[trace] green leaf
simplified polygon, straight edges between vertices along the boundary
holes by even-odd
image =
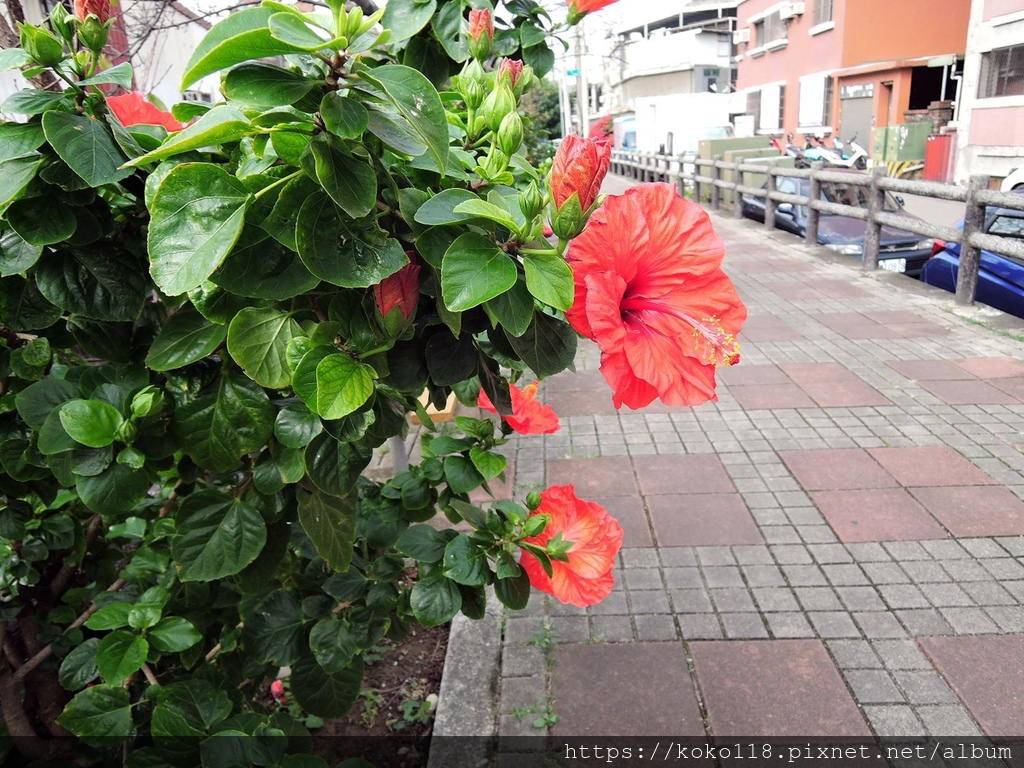
[[[355,411],[367,401],[374,391],[373,376],[373,369],[343,353],[336,353],[325,358],[317,364],[315,375],[316,387],[316,409],[321,417],[330,420],[342,418]],[[302,363],[296,371],[297,376],[302,369]]]
[[[157,650],[164,653],[173,653],[180,652],[192,647],[201,640],[202,636],[192,623],[181,617],[172,616],[161,619],[148,633],[150,645]]]
[[[457,584],[441,574],[439,570],[434,570],[428,575],[418,579],[410,594],[410,606],[416,619],[425,627],[439,626],[451,620],[460,611],[462,604],[462,596]]]
[[[78,388],[66,380],[48,378],[30,385],[17,394],[15,401],[16,407],[20,416],[31,429],[39,430],[50,413],[65,403],[76,398],[79,394]]]
[[[504,209],[492,203],[478,199],[473,199],[461,203],[455,207],[454,213],[468,215],[477,218],[484,218],[499,224],[514,233],[518,233],[518,228],[510,213]]]
[[[73,235],[77,227],[77,219],[73,210],[67,206],[65,202],[53,195],[43,197],[17,200],[8,207],[5,216],[10,227],[27,243],[38,246],[55,244],[67,239]]]
[[[325,139],[313,139],[307,147],[314,160],[317,179],[336,204],[353,218],[361,218],[373,209],[377,193],[377,180],[372,166],[367,162],[358,158],[345,155]]]
[[[145,364],[154,371],[165,371],[183,367],[198,361],[213,353],[225,340],[228,328],[210,322],[190,305],[186,304],[174,314],[161,330],[152,344]]]
[[[34,121],[29,123],[19,123],[9,122],[0,124],[0,162],[27,154],[39,148],[45,141],[45,136],[40,122]]]
[[[128,617],[132,608],[132,603],[112,603],[98,609],[85,623],[86,628],[97,630],[110,630],[128,626]]]
[[[228,99],[257,107],[269,107],[291,105],[303,98],[316,86],[316,82],[297,72],[261,62],[240,65],[230,70],[224,78],[223,89]]]
[[[0,277],[8,277],[15,274],[22,273],[34,266],[38,261],[43,251],[42,247],[31,245],[23,240],[15,231],[3,230],[0,234]]]
[[[523,335],[529,327],[533,317],[534,307],[534,301],[524,281],[518,279],[514,286],[508,291],[485,303],[485,309],[496,325],[500,324],[503,329],[509,334],[517,337]]]
[[[468,493],[481,485],[485,480],[469,459],[459,455],[446,456],[443,463],[446,481],[452,492],[458,494]]]
[[[33,62],[32,56],[26,51],[20,48],[7,48],[0,51],[0,71],[4,71],[19,68]]]
[[[350,443],[342,443],[325,431],[312,440],[305,452],[305,461],[307,473],[316,487],[328,494],[339,497],[344,496],[353,488],[362,471],[369,463],[371,455],[359,453],[356,447]]]
[[[228,327],[227,344],[229,353],[251,378],[264,387],[272,389],[283,389],[291,383],[291,372],[286,361],[287,344],[292,339],[303,335],[302,330],[289,313],[268,308],[246,308],[237,314]]]
[[[130,695],[121,685],[97,685],[79,692],[67,705],[56,722],[92,746],[101,746],[112,739],[124,739],[131,735],[133,728]]]
[[[226,370],[214,388],[209,389],[176,410],[175,417],[182,439],[183,448],[203,467],[216,472],[228,471],[239,466],[243,455],[260,450],[271,434],[275,415],[273,407],[263,389],[245,376],[235,371]]]
[[[98,475],[79,477],[76,482],[76,489],[83,503],[91,510],[103,514],[114,514],[132,510],[146,497],[153,480],[150,473],[144,470],[134,470],[120,464],[114,463]]]
[[[397,43],[411,38],[423,29],[430,21],[436,9],[436,0],[391,0],[386,7],[382,22],[383,27],[391,30],[390,43]]]
[[[255,226],[247,224],[241,233],[238,243],[216,271],[210,277],[211,281],[230,293],[241,296],[271,300],[283,300],[307,293],[319,284],[320,279],[309,272],[294,250],[294,220],[298,207],[291,212],[292,245],[290,249]]]
[[[250,125],[244,114],[235,108],[224,105],[215,107],[201,117],[194,123],[163,142],[159,148],[134,159],[125,165],[131,167],[145,164],[209,146],[227,144],[238,141],[250,133]]]
[[[172,296],[180,295],[201,285],[221,263],[233,247],[242,229],[249,196],[243,184],[213,164],[196,163],[177,165],[161,183],[153,199],[148,237],[153,279],[164,292]]]
[[[346,668],[339,672],[329,673],[312,660],[304,658],[294,667],[291,679],[291,690],[297,702],[306,712],[324,718],[337,718],[343,716],[354,704],[361,690],[364,672],[364,661],[357,655]]]
[[[83,80],[79,81],[78,85],[81,86],[107,84],[116,84],[127,90],[132,90],[134,75],[133,69],[131,63],[124,62],[103,70],[97,74]]]
[[[303,203],[297,218],[296,244],[301,259],[310,272],[333,285],[354,288],[364,288],[377,284],[387,277],[397,272],[409,262],[400,242],[381,233],[374,233],[374,240],[367,239],[364,233],[354,233],[343,219],[336,205],[326,193],[316,192]]]
[[[274,39],[300,50],[312,52],[323,48],[332,47],[332,43],[337,44],[332,37],[320,26],[310,23],[305,15],[292,12],[279,12],[273,14],[269,20],[269,27],[271,34]]]
[[[321,117],[327,130],[336,136],[343,139],[358,139],[367,129],[369,122],[369,115],[366,108],[362,103],[351,97],[347,97],[337,91],[330,91],[323,99],[320,106]]]
[[[133,322],[139,317],[149,287],[144,275],[142,263],[132,255],[118,249],[69,248],[44,256],[37,268],[36,280],[39,290],[48,300],[66,311],[88,319],[116,322]]]
[[[80,690],[99,676],[99,672],[96,662],[97,648],[99,644],[99,638],[89,638],[71,650],[61,663],[58,673],[58,678],[62,687],[71,692]]]
[[[534,254],[525,256],[524,261],[526,282],[531,294],[542,302],[562,311],[570,309],[574,300],[575,290],[572,270],[562,257],[552,254]]]
[[[475,233],[466,233],[458,238],[446,252],[442,265],[442,290],[446,306],[453,311],[463,311],[477,306],[511,289],[516,284],[517,274],[515,263],[488,238]]]
[[[169,592],[164,587],[156,586],[148,589],[136,600],[129,613],[129,626],[135,629],[148,629],[154,626],[160,621],[164,607],[170,598]]]
[[[41,157],[31,155],[13,158],[0,162],[0,212],[4,211],[12,201],[16,200],[35,177],[43,160]]]
[[[45,113],[52,110],[65,109],[71,108],[72,102],[68,95],[61,91],[45,91],[37,89],[24,89],[15,92],[4,101],[0,111],[33,116]]]
[[[468,24],[463,13],[464,8],[461,2],[449,2],[444,4],[431,22],[437,39],[442,45],[450,58],[457,62],[462,62],[470,57],[468,45]]]
[[[470,586],[482,586],[487,584],[490,579],[491,573],[488,565],[486,551],[471,540],[468,536],[462,534],[449,542],[445,550],[443,561],[443,572],[446,577],[459,584]]]
[[[358,650],[355,640],[345,622],[336,617],[332,617],[326,620],[318,622],[310,632],[309,645],[317,662],[322,669],[329,673],[337,673],[345,669],[351,662]]]
[[[504,471],[507,461],[506,456],[488,451],[478,447],[473,447],[470,452],[470,458],[474,466],[478,470],[485,480],[489,480],[497,477]]]
[[[432,564],[441,562],[448,543],[455,534],[454,531],[438,531],[430,525],[412,525],[403,532],[395,546],[402,553],[418,561]]]
[[[425,76],[413,69],[400,65],[390,64],[363,72],[362,77],[381,89],[390,102],[407,121],[437,161],[441,175],[445,174],[449,149],[449,134],[446,113],[439,95],[433,85]]]
[[[280,666],[293,664],[303,657],[302,648],[304,620],[300,603],[296,596],[290,591],[279,589],[273,591],[257,603],[250,614],[244,617],[245,625],[244,637],[248,656],[258,661],[272,662]]]
[[[258,556],[266,542],[266,527],[262,515],[244,502],[216,491],[201,491],[190,495],[181,503],[177,516],[177,528],[180,534],[172,543],[172,556],[179,567],[178,576],[183,581],[211,581],[238,573]]]
[[[526,47],[522,50],[522,58],[524,63],[532,67],[537,77],[543,78],[547,74],[553,69],[555,62],[555,53],[544,43]]]
[[[495,595],[501,603],[513,610],[522,610],[527,606],[531,591],[531,587],[528,574],[523,570],[518,576],[498,579],[494,584]]]
[[[134,172],[130,169],[120,167],[126,162],[127,158],[115,141],[109,127],[105,122],[66,112],[50,111],[43,114],[42,125],[47,140],[63,161],[92,188],[122,180]]]
[[[341,498],[317,492],[311,493],[298,491],[298,515],[300,524],[325,562],[335,571],[343,572],[348,570],[352,560],[357,512],[357,501],[351,494]]]
[[[278,413],[274,426],[274,436],[284,446],[295,449],[304,448],[319,434],[323,431],[323,426],[319,417],[308,409],[303,403],[297,403],[285,407]]]
[[[232,703],[223,689],[208,681],[200,679],[192,679],[163,686],[154,696],[158,705],[154,708],[154,716],[159,712],[173,714],[178,723],[201,734],[212,729],[227,718],[232,713]],[[154,717],[153,735],[184,735],[162,732],[156,725],[156,717]]]
[[[441,192],[429,199],[420,206],[415,215],[415,221],[423,225],[435,226],[461,222],[475,219],[477,214],[455,213],[456,208],[463,204],[474,201],[480,201],[479,197],[469,190],[458,188],[452,188]]]
[[[77,399],[66,403],[61,407],[59,419],[67,434],[78,442],[89,447],[98,448],[108,446],[117,439],[119,430],[124,421],[117,409],[105,402],[94,400],[85,400]]]
[[[512,337],[508,340],[517,354],[538,376],[545,377],[565,370],[574,361],[577,347],[577,336],[568,324],[552,316],[537,312],[529,329],[519,338]]]
[[[149,648],[148,642],[142,637],[129,630],[121,629],[113,632],[102,638],[97,649],[96,663],[101,677],[109,684],[120,685],[145,663]]]
[[[187,90],[189,86],[207,75],[240,63],[297,52],[297,48],[272,38],[269,27],[269,19],[275,12],[268,8],[251,8],[233,12],[207,32],[187,63],[181,86],[181,90]]]

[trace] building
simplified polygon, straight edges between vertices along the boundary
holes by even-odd
[[[602,112],[613,114],[617,145],[652,151],[675,153],[696,148],[692,139],[696,132],[713,125],[720,126],[729,122],[728,93],[733,90],[734,72],[731,64],[737,0],[692,0],[688,2],[653,0],[641,9],[635,10],[615,28],[605,57]]]
[[[971,174],[983,174],[1003,178],[1017,167],[1024,165],[1024,0],[976,0],[972,5],[962,85],[956,118],[957,144],[955,179],[963,184]]]
[[[798,2],[771,0],[744,0],[738,5],[737,40],[737,88],[746,96],[746,119],[753,123],[753,131],[760,134],[837,135],[848,141],[854,137],[871,152],[873,146],[884,146],[885,135],[878,131],[911,122],[932,120],[934,129],[952,115],[947,102],[954,100],[959,76],[957,68],[964,55],[971,0],[813,0]]]

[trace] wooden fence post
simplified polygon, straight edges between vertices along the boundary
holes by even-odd
[[[877,269],[882,225],[877,222],[877,215],[882,212],[884,205],[885,191],[878,185],[879,179],[886,174],[886,166],[878,165],[872,169],[870,184],[868,188],[868,213],[867,226],[862,257],[862,271],[872,271]]]
[[[720,197],[721,169],[719,165],[722,156],[720,154],[713,157],[712,175],[713,179],[711,194],[711,208],[716,211],[720,209]]]
[[[963,231],[963,241],[961,245],[957,278],[955,300],[958,305],[970,306],[975,300],[980,259],[980,249],[970,244],[971,235],[984,232],[985,206],[976,203],[977,192],[988,188],[989,177],[984,175],[971,175],[968,186]]]
[[[733,191],[733,217],[737,219],[742,218],[742,194],[739,189],[740,185],[744,185],[745,177],[745,172],[740,170],[741,161],[737,161],[732,164],[733,172],[733,180],[730,186]]]
[[[811,164],[811,175],[810,179],[808,212],[805,239],[805,244],[809,247],[817,246],[819,224],[820,220],[820,211],[816,209],[812,206],[810,201],[820,200],[821,195],[821,183],[816,175],[824,166],[823,162],[816,161]]]
[[[772,194],[777,191],[777,181],[772,172],[775,169],[768,167],[767,173],[764,224],[765,228],[770,231],[775,228],[776,209],[777,202],[772,198]]]

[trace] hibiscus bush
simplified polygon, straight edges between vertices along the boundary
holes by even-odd
[[[272,706],[280,669],[290,668],[289,691],[304,711],[324,718],[344,715],[359,695],[366,655],[385,637],[399,641],[411,627],[484,616],[488,588],[509,609],[523,609],[534,587],[582,607],[607,597],[623,531],[605,510],[562,485],[514,502],[470,503],[468,494],[502,475],[507,463],[500,449],[512,432],[552,433],[559,421],[528,382],[564,371],[574,360],[578,333],[597,341],[616,405],[695,404],[714,398],[714,367],[738,360],[735,337],[745,313],[720,265],[724,251],[705,214],[664,184],[638,188],[597,208],[611,149],[602,141],[567,136],[547,176],[524,160],[519,99],[552,66],[562,26],[532,0],[505,0],[497,19],[488,0],[390,0],[386,12],[368,16],[338,0],[311,14],[272,0],[229,14],[192,54],[182,88],[208,75],[221,75],[223,100],[215,105],[185,102],[166,113],[132,91],[132,68],[105,59],[110,4],[92,0],[70,15],[58,3],[45,26],[21,28],[21,47],[0,51],[0,67],[56,76],[64,91],[23,90],[1,108],[24,119],[0,124],[0,563],[0,758],[133,765],[321,765],[301,724]],[[421,461],[382,483],[362,476],[376,449],[406,433],[412,412],[426,425]],[[500,419],[459,416],[456,435],[433,430],[426,404],[443,405],[453,392],[465,405],[496,413]],[[568,24],[609,1],[569,3]]]

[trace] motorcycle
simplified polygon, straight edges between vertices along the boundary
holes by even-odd
[[[794,158],[796,168],[808,168],[810,165],[804,155],[804,150],[793,143],[793,134],[789,132],[786,136],[787,143],[783,145],[781,137],[772,137],[771,142],[772,146],[779,150],[782,155]]]
[[[867,166],[867,151],[857,143],[855,135],[849,142],[849,152],[845,151],[847,146],[837,137],[833,140],[833,148],[828,148],[823,142],[820,144],[822,155],[821,159],[829,165],[836,167],[853,168],[864,170]]]

